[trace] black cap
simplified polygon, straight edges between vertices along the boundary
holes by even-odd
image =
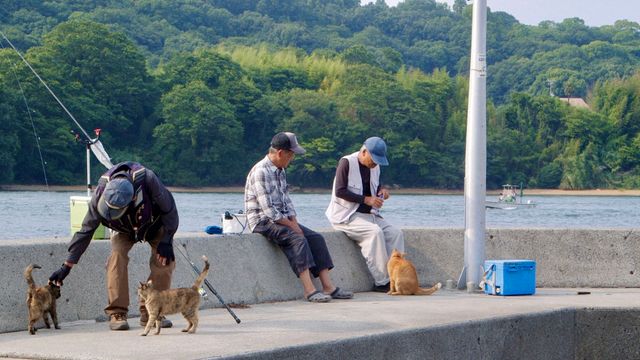
[[[282,150],[290,150],[297,154],[304,154],[305,150],[299,145],[295,134],[290,132],[280,132],[273,137],[271,141],[271,147],[275,149]]]

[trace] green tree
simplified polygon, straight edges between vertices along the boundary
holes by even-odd
[[[162,97],[162,115],[165,121],[154,130],[156,159],[154,166],[161,170],[166,181],[179,185],[187,185],[236,184],[243,163],[228,160],[237,158],[242,152],[242,124],[235,118],[232,105],[220,98],[201,81],[196,80],[184,85],[178,85]]]
[[[183,85],[194,80],[199,80],[204,82],[209,88],[214,89],[218,88],[222,83],[241,80],[245,75],[243,69],[228,56],[222,54],[211,48],[198,49],[193,52],[183,52],[178,54],[163,65],[160,69],[160,77],[165,87],[170,89],[175,85],[179,84]]]
[[[28,59],[47,81],[85,129],[104,128],[104,141],[107,147],[127,148],[143,139],[147,139],[152,135],[148,131],[153,127],[143,125],[149,119],[157,104],[158,94],[153,79],[147,72],[144,59],[133,44],[122,33],[112,32],[104,25],[82,20],[73,20],[59,25],[44,38],[43,46],[30,49],[27,55]],[[49,108],[43,115],[59,112],[58,105],[51,102],[56,109]],[[44,90],[38,90],[48,96]]]
[[[15,108],[13,104],[18,104],[14,94],[5,87],[4,76],[0,76],[1,81],[0,86],[0,98],[4,100],[0,104],[0,161],[3,165],[4,169],[0,174],[0,183],[12,183],[14,180],[14,169],[17,163],[16,156],[20,150],[20,143],[21,143],[18,118],[25,118],[29,115],[23,112],[21,116],[14,112]],[[2,62],[4,53],[0,50],[0,62]],[[32,161],[37,162],[39,158],[33,158]],[[26,137],[21,141],[27,141]]]
[[[467,5],[466,0],[455,0],[453,5],[452,6],[453,11],[457,14],[461,15]]]
[[[356,45],[347,49],[341,54],[341,58],[347,63],[352,64],[369,64],[367,65],[377,66],[378,64],[373,53],[370,52],[365,46],[361,45]]]
[[[606,185],[603,169],[600,165],[600,158],[596,146],[590,143],[583,150],[579,140],[571,140],[567,145],[565,151],[560,159],[563,165],[563,176],[560,185],[561,189],[577,190],[594,188],[602,185]]]
[[[548,188],[553,189],[558,188],[562,180],[563,173],[562,166],[559,162],[552,162],[545,165],[541,168],[537,178],[537,187],[542,188]]]
[[[342,118],[339,112],[339,107],[335,100],[326,93],[308,90],[292,90],[287,97],[288,107],[291,111],[290,117],[285,118],[278,126],[279,130],[293,131],[299,135],[304,147],[308,150],[306,154],[302,155],[300,160],[291,166],[291,180],[311,185],[324,186],[330,183],[334,175],[338,159],[345,154],[340,151],[354,146],[355,139],[355,135],[358,131]]]

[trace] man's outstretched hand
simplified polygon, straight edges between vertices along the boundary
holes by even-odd
[[[49,283],[57,286],[61,286],[63,285],[63,281],[69,274],[71,270],[71,266],[70,266],[65,263],[61,267],[61,268],[57,270],[51,275],[49,279]]]

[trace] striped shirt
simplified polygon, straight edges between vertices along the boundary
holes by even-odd
[[[276,167],[267,155],[265,158],[254,165],[247,177],[244,196],[245,208],[249,226],[252,231],[259,222],[263,220],[268,220],[277,221],[285,217],[297,216],[291,200],[289,196],[285,170]]]

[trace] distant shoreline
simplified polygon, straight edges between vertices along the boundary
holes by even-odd
[[[524,194],[531,196],[640,196],[640,189],[603,189],[581,190],[539,189],[525,189]],[[47,187],[43,185],[0,185],[0,191],[46,191],[67,192],[74,191],[85,192],[87,187],[82,185],[64,186],[51,186]],[[170,191],[178,193],[243,193],[245,188],[241,186],[219,187],[173,187],[169,186]],[[416,195],[464,195],[464,190],[450,190],[423,188],[400,188],[391,190],[391,194]],[[292,193],[328,193],[331,191],[326,188],[303,188],[293,186]],[[498,195],[501,190],[488,190],[487,195]]]

